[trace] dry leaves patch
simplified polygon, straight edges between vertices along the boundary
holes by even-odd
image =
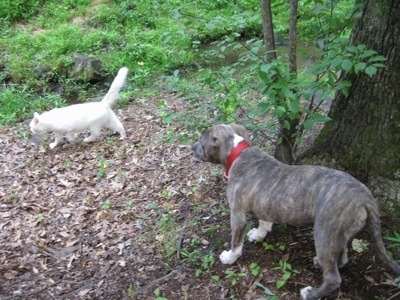
[[[282,299],[298,299],[298,290],[308,284],[319,285],[321,273],[312,266],[313,249],[311,236],[302,234],[311,230],[277,226],[268,238],[268,242],[275,245],[283,242],[287,247],[268,252],[261,244],[246,244],[243,256],[234,267],[221,266],[217,256],[229,240],[229,214],[226,210],[224,191],[225,183],[215,171],[220,167],[194,162],[189,146],[163,143],[160,139],[166,134],[166,128],[160,121],[154,99],[147,99],[143,105],[133,103],[117,112],[126,128],[128,139],[121,141],[106,131],[101,141],[88,144],[64,144],[50,151],[46,137],[32,136],[24,124],[0,130],[0,299],[156,299],[155,292],[169,299],[226,299],[235,297],[239,299],[258,299],[267,295],[257,284],[269,287],[273,292],[282,295]],[[393,277],[374,272],[365,279],[363,272],[369,268],[381,271],[383,266],[371,267],[372,252],[370,257],[356,256],[344,272],[342,289],[330,299],[353,299],[355,291],[374,289],[376,295],[394,293],[380,283]],[[299,272],[279,291],[274,283],[282,277],[282,271],[276,268],[280,260],[287,260]],[[196,261],[187,256],[198,250],[201,255],[214,254],[215,261],[208,267],[196,265]],[[259,274],[253,275],[249,266],[254,261],[262,268]],[[179,100],[172,95],[159,95],[175,106]],[[229,274],[241,274],[235,284]],[[200,268],[201,274],[195,274]]]
[[[53,150],[47,148],[48,141],[42,141],[40,137],[31,137],[26,126],[22,125],[5,129],[0,138],[1,155],[0,202],[1,280],[0,294],[9,297],[59,298],[85,296],[107,298],[106,294],[121,295],[126,293],[128,286],[117,284],[114,292],[107,284],[108,280],[117,281],[120,276],[127,277],[126,270],[132,265],[141,272],[140,280],[159,276],[152,274],[165,272],[161,255],[146,232],[147,228],[152,226],[156,219],[154,207],[173,209],[179,205],[176,195],[182,195],[191,188],[192,182],[188,176],[198,175],[187,171],[193,163],[188,146],[162,144],[159,140],[166,130],[158,118],[155,106],[149,104],[146,108],[132,105],[118,112],[126,127],[128,138],[122,142],[105,131],[104,140],[89,144],[65,144]],[[136,281],[136,275],[131,274],[130,281],[133,289],[144,284]],[[164,190],[168,191],[171,202],[165,202],[162,196]]]

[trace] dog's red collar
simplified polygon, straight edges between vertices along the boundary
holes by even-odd
[[[228,157],[228,158],[225,171],[225,176],[228,177],[229,171],[234,161],[239,155],[243,150],[250,147],[250,144],[245,141],[241,141],[232,151]]]

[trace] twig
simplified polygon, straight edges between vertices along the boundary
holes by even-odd
[[[388,298],[386,299],[388,300],[397,299],[397,295],[398,297],[400,295],[400,291],[398,291],[398,292],[394,294]]]
[[[152,289],[155,286],[160,284],[165,281],[169,280],[170,278],[175,276],[176,274],[180,274],[184,270],[184,266],[183,265],[179,265],[177,269],[174,270],[168,274],[149,283],[135,291],[137,293],[145,293]]]

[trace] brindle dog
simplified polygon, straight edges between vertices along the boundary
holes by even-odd
[[[232,264],[241,256],[246,222],[246,214],[250,213],[259,220],[259,226],[249,231],[247,235],[250,241],[262,240],[271,229],[273,223],[284,223],[295,225],[314,223],[314,236],[316,252],[316,261],[323,271],[323,284],[317,288],[309,286],[301,290],[301,297],[307,300],[318,299],[329,294],[340,286],[341,280],[338,268],[347,263],[347,242],[367,224],[370,229],[377,253],[393,272],[400,275],[400,266],[386,253],[381,234],[378,207],[370,191],[363,184],[347,173],[319,166],[293,165],[283,164],[256,147],[243,147],[234,159],[233,163],[228,161],[231,153],[243,139],[250,143],[248,134],[242,126],[233,125],[216,125],[204,131],[199,140],[192,147],[195,157],[203,161],[220,164],[226,168],[232,163],[229,172],[227,195],[231,213],[231,228],[232,232],[231,249],[222,253],[219,258],[223,264]]]

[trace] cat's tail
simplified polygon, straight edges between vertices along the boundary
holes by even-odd
[[[111,85],[107,93],[101,102],[105,104],[110,107],[114,105],[119,96],[119,92],[122,88],[124,85],[129,69],[126,67],[122,67],[118,72],[117,76],[116,76]]]
[[[400,275],[400,265],[396,263],[394,259],[387,254],[382,238],[380,225],[378,209],[375,203],[372,205],[367,204],[366,208],[368,212],[368,224],[372,234],[372,238],[378,255],[395,274]]]

